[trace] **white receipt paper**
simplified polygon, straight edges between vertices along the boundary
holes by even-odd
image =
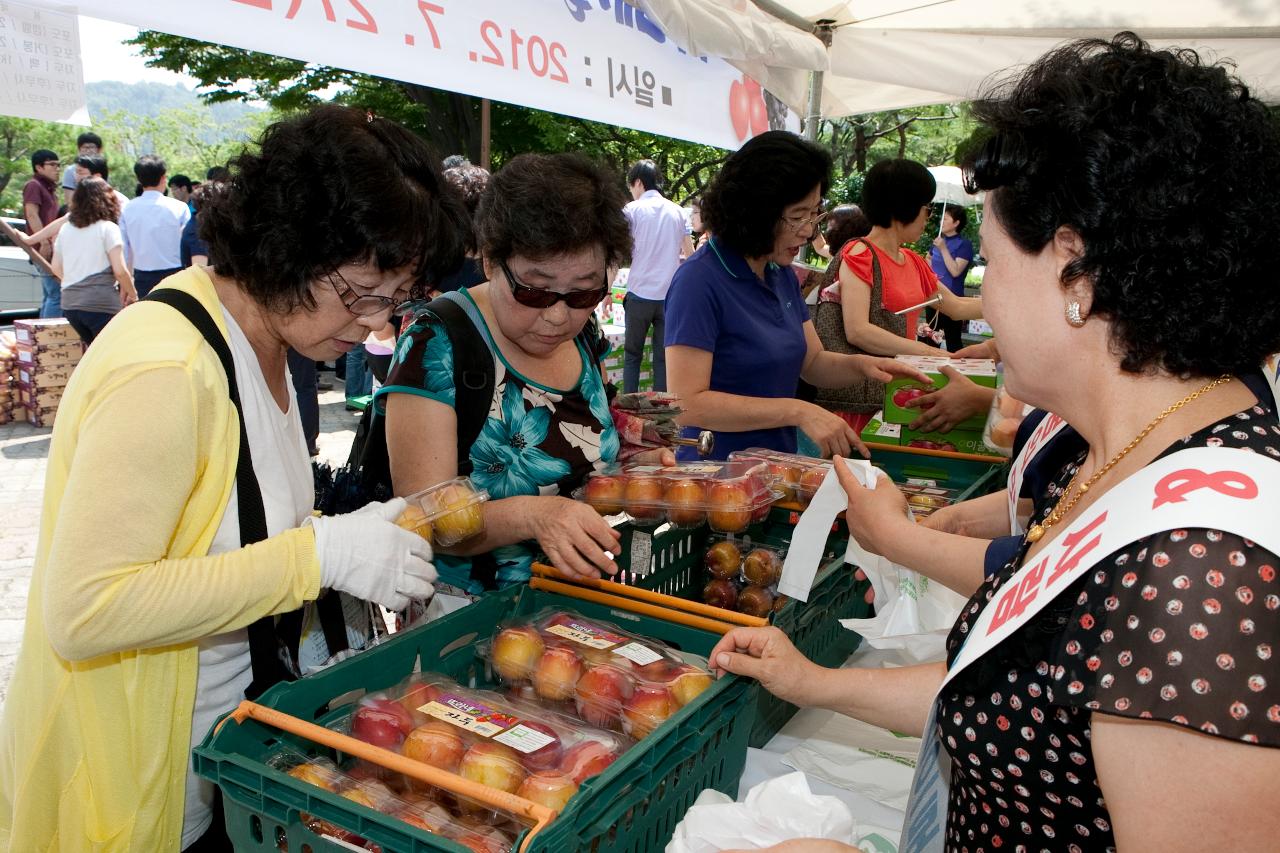
[[[832,466],[796,525],[778,586],[779,593],[803,601],[807,601],[825,550],[828,535],[837,515],[847,509],[848,498]],[[844,460],[846,464],[863,485],[874,484],[878,471],[864,460]]]

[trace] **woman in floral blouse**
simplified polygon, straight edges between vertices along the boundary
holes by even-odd
[[[616,460],[620,445],[595,357],[577,338],[609,291],[607,272],[631,252],[619,181],[579,155],[519,156],[495,175],[476,213],[477,238],[488,282],[448,295],[461,306],[494,357],[495,381],[489,416],[469,452],[472,483],[489,492],[484,535],[437,556],[440,581],[465,593],[480,593],[487,581],[473,567],[475,555],[492,555],[498,586],[527,580],[532,559],[540,549],[566,577],[614,574],[619,535],[592,508],[569,497],[595,467]],[[385,406],[389,455],[396,494],[408,494],[457,475],[458,453],[452,344],[442,324],[430,314],[421,316],[400,340],[388,380],[378,401]]]

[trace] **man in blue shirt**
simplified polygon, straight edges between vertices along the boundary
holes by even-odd
[[[140,299],[145,297],[157,283],[182,269],[180,242],[183,230],[192,215],[186,204],[164,195],[167,185],[167,172],[165,162],[155,155],[144,155],[135,163],[134,172],[144,191],[124,207],[119,222],[123,239],[126,261],[134,275],[135,286]]]
[[[962,207],[955,205],[946,205],[943,211],[941,233],[934,241],[930,256],[930,265],[940,282],[958,296],[964,296],[964,282],[974,255],[974,249],[971,242],[959,234],[967,225],[967,211]],[[963,347],[961,335],[963,321],[952,319],[940,314],[938,318],[939,327],[944,333],[947,350],[953,354]]]

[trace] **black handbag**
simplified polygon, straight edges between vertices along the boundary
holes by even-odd
[[[832,411],[862,414],[872,414],[881,409],[884,402],[885,384],[876,380],[863,378],[841,388],[819,388],[815,403]],[[844,321],[842,306],[839,302],[821,302],[815,308],[812,317],[816,331],[826,351],[844,354],[868,354],[849,343]],[[864,240],[860,240],[871,253],[873,278],[870,297],[869,322],[898,336],[905,336],[907,320],[905,316],[895,315],[884,307],[882,269],[874,248]],[[833,280],[838,280],[840,259],[831,262],[836,271]]]

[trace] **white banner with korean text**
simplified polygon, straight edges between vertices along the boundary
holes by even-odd
[[[77,18],[75,14],[14,2],[0,2],[0,114],[41,120],[87,125],[89,121],[83,82]]]
[[[73,8],[83,14],[173,34],[400,80],[731,149],[765,129],[799,129],[799,117],[721,59],[692,57],[681,50],[640,11],[621,0],[165,0],[81,0]]]

